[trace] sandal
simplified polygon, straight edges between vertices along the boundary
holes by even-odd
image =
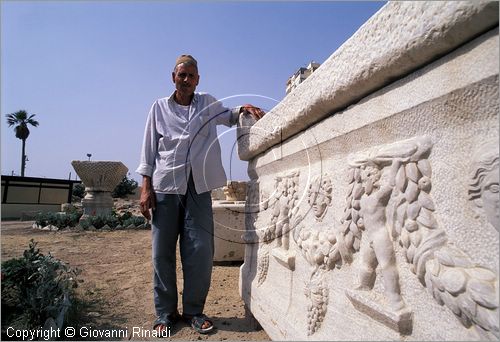
[[[153,324],[153,330],[157,330],[161,333],[165,331],[167,331],[167,333],[170,333],[174,325],[180,318],[180,316],[178,312],[173,312],[175,313],[167,314],[162,314],[157,318]]]
[[[201,334],[206,334],[213,330],[214,329],[214,325],[212,321],[205,315],[203,314],[189,315],[183,314],[183,319],[197,332]],[[207,324],[208,322],[208,327],[203,328],[203,326]]]

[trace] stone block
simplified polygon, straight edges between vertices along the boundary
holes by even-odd
[[[214,201],[212,206],[214,221],[214,245],[215,249],[213,261],[216,262],[223,262],[242,261],[244,257],[244,252],[245,248],[242,236],[244,232],[245,223],[245,202],[239,201]]]
[[[250,162],[245,221],[245,259],[240,271],[240,292],[246,306],[273,340],[494,340],[500,338],[498,285],[500,212],[498,190],[499,132],[498,75],[499,67],[498,2],[390,2],[368,21],[313,74],[257,123],[241,117],[238,131],[240,156]],[[265,132],[264,127],[274,127],[271,132]]]
[[[227,184],[223,189],[227,201],[245,201],[246,195],[246,182],[244,181],[227,181]]]

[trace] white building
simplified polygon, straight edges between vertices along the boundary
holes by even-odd
[[[286,86],[286,93],[288,94],[314,72],[320,65],[320,64],[313,61],[311,61],[308,66],[304,68],[304,67],[299,68],[287,81]]]

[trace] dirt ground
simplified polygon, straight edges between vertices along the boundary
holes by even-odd
[[[79,332],[78,326],[85,326],[85,332],[97,335],[104,331],[121,330],[123,338],[110,338],[114,340],[119,339],[143,340],[158,339],[147,336],[141,337],[143,330],[150,330],[155,317],[154,313],[152,289],[151,241],[150,230],[123,230],[106,232],[94,231],[77,232],[66,230],[55,232],[42,231],[31,227],[32,222],[9,221],[1,223],[1,261],[14,257],[19,257],[27,247],[31,238],[38,242],[38,247],[44,255],[49,253],[74,267],[79,268],[82,272],[79,276],[83,281],[78,288],[78,296],[89,304],[81,309],[79,322],[69,322],[68,326],[74,324]],[[201,335],[193,331],[187,324],[180,322],[174,327],[170,339],[179,340],[269,340],[267,334],[256,326],[253,319],[245,316],[244,304],[238,293],[239,264],[229,266],[214,266],[211,287],[205,308],[205,314],[212,318],[217,329],[209,335]],[[182,272],[178,260],[177,271],[179,293],[182,289]],[[78,339],[110,340],[108,338],[95,336]]]

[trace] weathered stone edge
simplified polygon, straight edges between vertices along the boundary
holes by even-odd
[[[348,40],[321,65],[319,69],[287,96],[262,119],[256,123],[249,117],[241,116],[238,129],[238,153],[241,160],[249,160],[259,154],[325,117],[358,101],[369,94],[438,58],[498,25],[498,2],[483,1],[445,2],[415,2],[391,2],[387,4],[371,18]]]

